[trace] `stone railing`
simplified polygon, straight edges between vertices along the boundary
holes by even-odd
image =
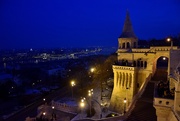
[[[69,105],[65,103],[62,103],[53,101],[52,100],[51,105],[55,107],[56,110],[60,110],[60,111],[72,113],[77,114],[78,112],[78,106],[75,106]]]
[[[150,47],[153,48],[154,51],[169,51],[171,48],[171,46],[164,46],[160,47]]]
[[[174,104],[174,100],[173,99],[159,98],[155,97],[154,100],[154,104],[155,106],[159,106],[172,107]]]
[[[153,53],[157,51],[170,51],[171,47],[172,46],[153,46],[155,47],[145,48],[147,49],[141,48],[134,48],[133,47],[132,52],[137,53]],[[118,49],[117,52],[118,54],[118,52],[123,53],[124,52],[125,53],[129,50],[127,49]],[[172,49],[176,50],[179,48],[177,46],[173,46]]]
[[[174,106],[172,106],[171,109],[174,115],[177,119],[179,121],[180,121],[180,114],[179,116],[180,112],[174,111]]]
[[[146,49],[142,49],[138,48],[139,49],[132,49],[133,52],[138,53],[142,53],[151,52],[151,48]]]

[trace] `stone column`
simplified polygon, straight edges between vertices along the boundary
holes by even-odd
[[[123,73],[119,72],[119,87],[121,87],[122,81],[122,74]]]
[[[122,87],[124,87],[125,82],[125,78],[124,80],[125,76],[124,71],[122,74]]]
[[[118,79],[117,73],[118,72],[114,71],[114,87],[117,87],[117,77]]]
[[[129,73],[129,89],[132,85],[132,73]]]
[[[129,88],[129,73],[126,73],[126,88]]]

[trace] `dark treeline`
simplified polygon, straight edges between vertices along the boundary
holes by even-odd
[[[170,46],[171,44],[171,42],[167,42],[167,38],[163,38],[165,39],[157,39],[143,40],[139,40],[138,42],[139,48],[149,48],[151,46]],[[180,46],[180,35],[178,36],[170,37],[173,42],[173,46]]]

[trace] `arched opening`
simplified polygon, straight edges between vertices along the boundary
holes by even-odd
[[[123,50],[125,47],[125,43],[123,43],[122,46]]]
[[[141,61],[141,67],[143,67],[143,61]]]
[[[136,42],[134,42],[134,46],[132,47],[136,48]]]
[[[168,57],[162,56],[158,58],[156,62],[156,68],[155,77],[157,81],[167,81],[168,73],[168,60],[170,59],[166,58]]]
[[[138,60],[137,63],[137,67],[140,67],[140,60]]]
[[[144,61],[144,68],[148,67],[147,66],[147,61]]]
[[[127,42],[127,48],[130,48],[130,44],[131,43]]]
[[[167,57],[164,56],[160,56],[156,61],[156,68],[153,68],[157,70],[156,71],[152,79],[153,80],[154,80],[158,81],[157,88],[155,96],[162,97],[167,97],[165,98],[172,97],[170,92],[169,85],[169,81],[167,77],[168,77],[168,61],[169,61]]]
[[[125,66],[128,66],[128,60],[125,61]]]
[[[157,59],[156,68],[160,68],[167,69],[168,67],[168,58],[164,56],[162,56]]]

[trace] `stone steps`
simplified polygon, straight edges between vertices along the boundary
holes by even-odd
[[[154,87],[154,83],[150,82],[149,81],[146,87],[144,92],[138,101],[136,102],[135,107],[128,118],[127,117],[126,121],[157,121],[156,112],[155,108],[153,107]]]

